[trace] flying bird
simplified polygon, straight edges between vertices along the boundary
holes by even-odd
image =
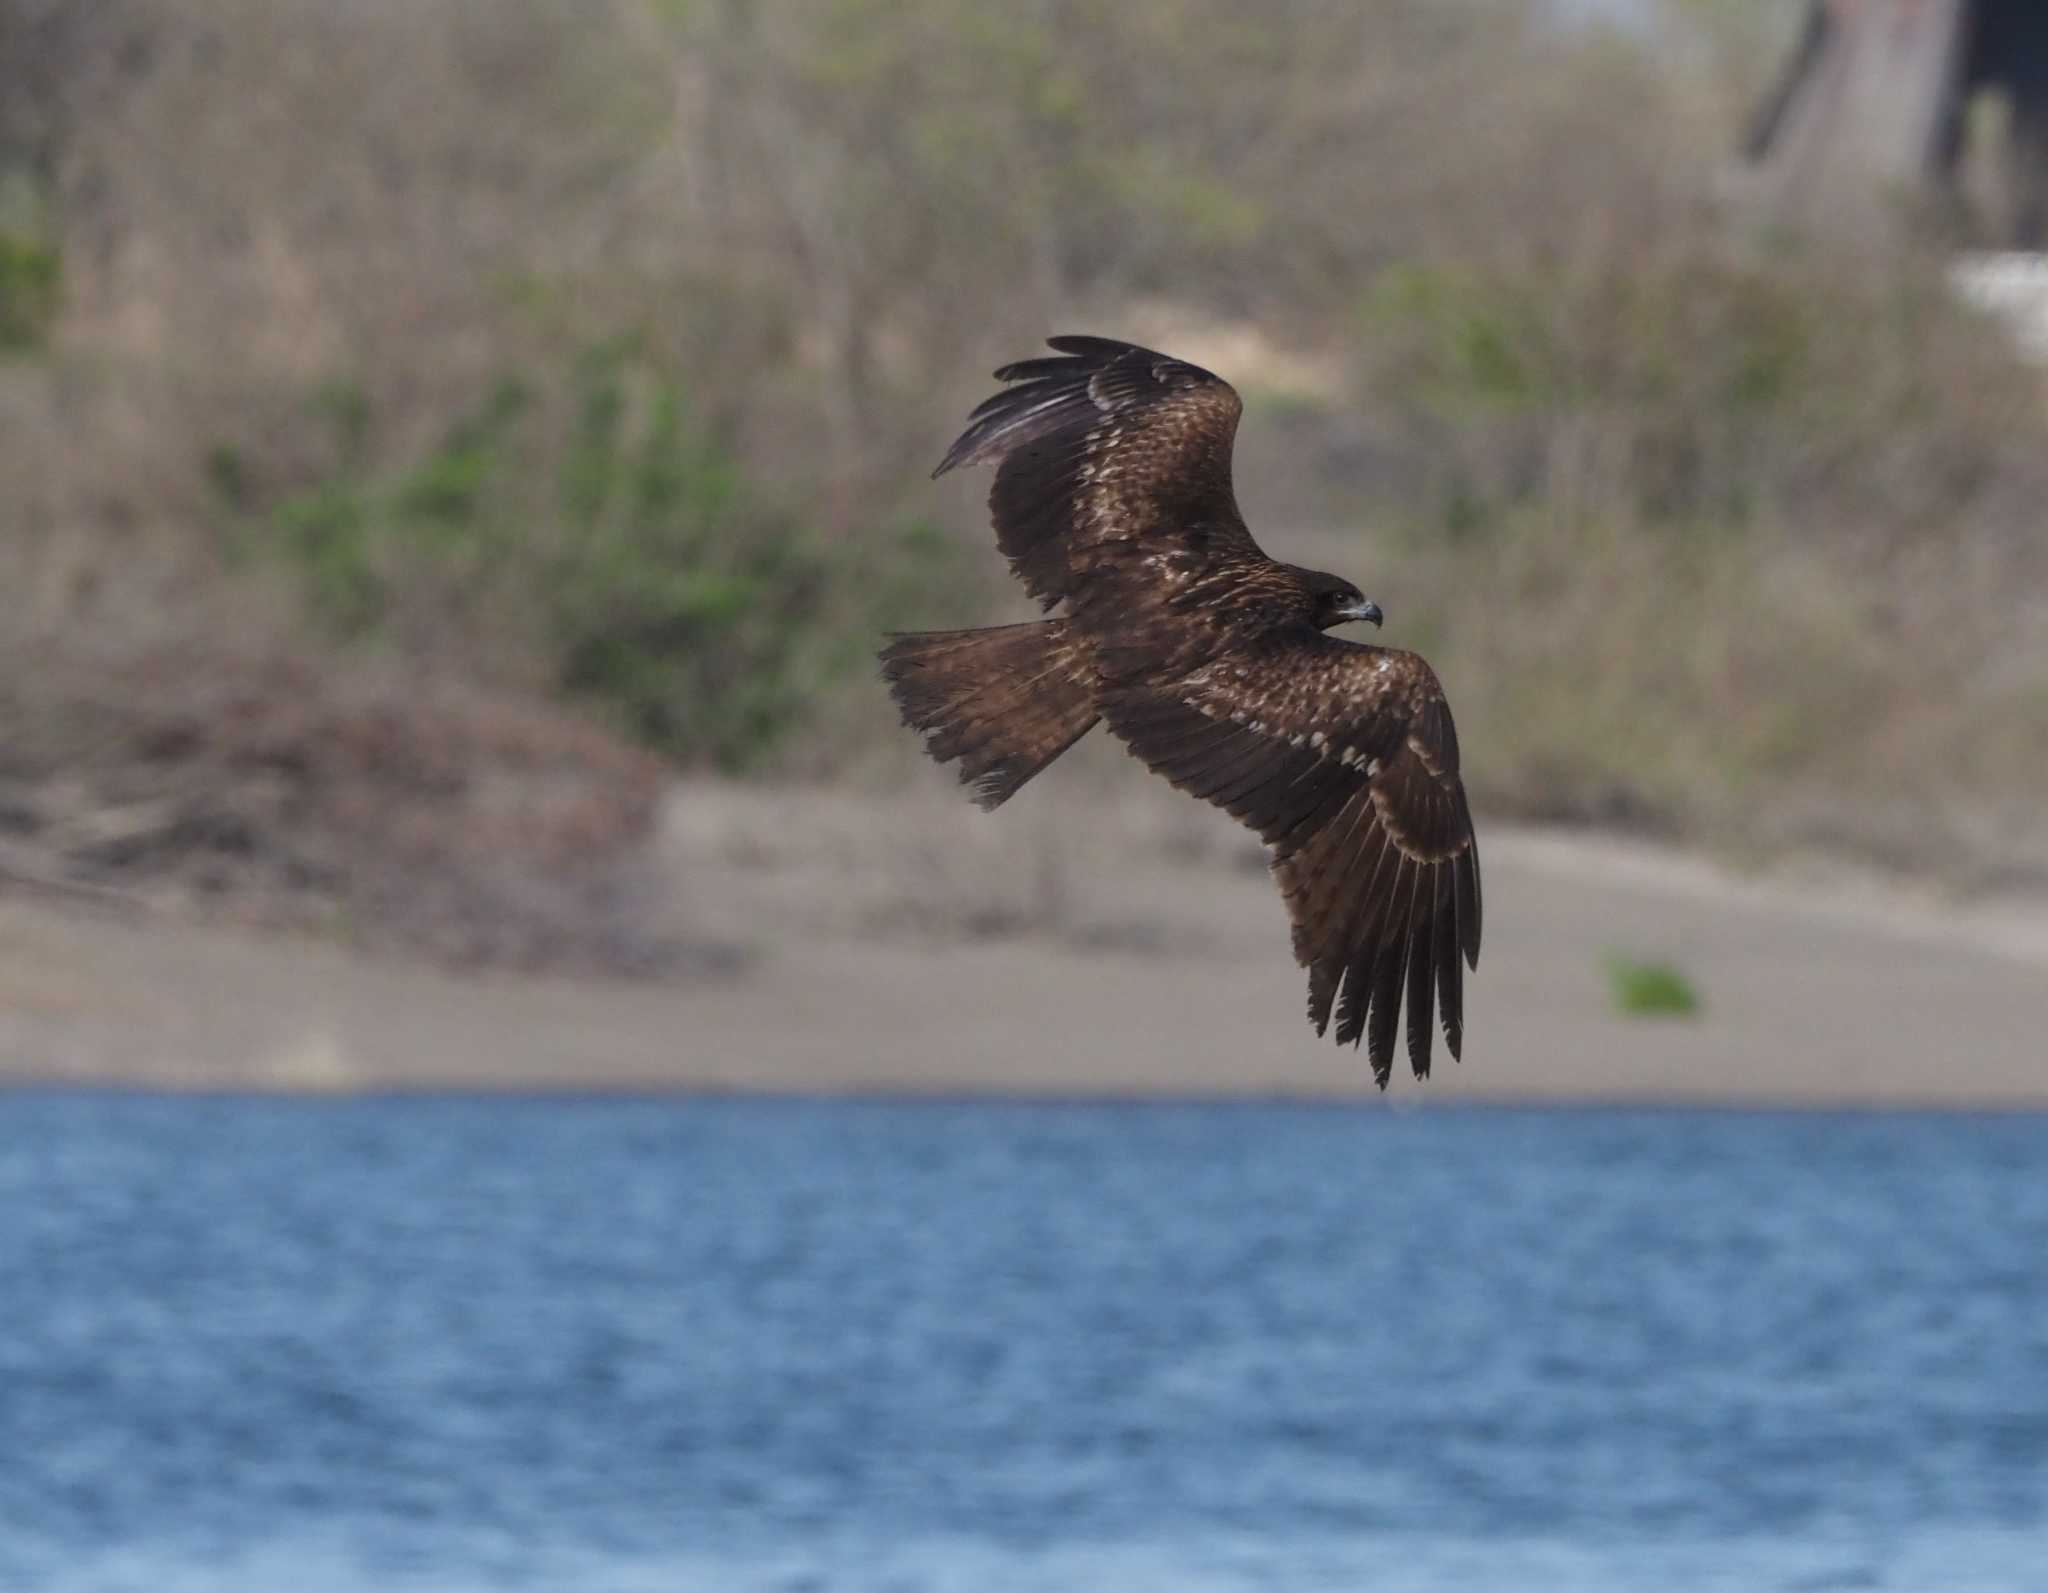
[[[1328,632],[1354,620],[1381,625],[1382,611],[1346,579],[1271,559],[1257,546],[1235,503],[1231,458],[1242,402],[1215,374],[1157,351],[1094,336],[1050,338],[1058,356],[1024,360],[994,372],[1008,386],[978,406],[933,475],[968,465],[997,465],[989,505],[998,544],[1017,578],[1053,617],[1012,626],[898,635],[880,656],[900,713],[939,762],[955,761],[983,807],[997,807],[1101,721],[1146,765],[1181,789],[1221,807],[1260,835],[1291,919],[1294,957],[1308,971],[1308,1015],[1317,1033],[1366,1048],[1377,1083],[1387,1086],[1405,999],[1407,1056],[1418,1079],[1428,1075],[1435,1009],[1454,1060],[1462,1046],[1462,968],[1476,968],[1481,936],[1480,868],[1451,715],[1436,674],[1417,654],[1339,639]]]

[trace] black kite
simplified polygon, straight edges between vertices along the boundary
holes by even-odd
[[[1164,354],[1099,337],[1052,338],[1061,356],[1010,364],[994,374],[1010,386],[981,404],[934,474],[985,461],[998,464],[989,504],[999,546],[1024,586],[1058,617],[1023,625],[899,636],[881,656],[902,715],[993,809],[1103,719],[1134,754],[1181,789],[1220,806],[1261,835],[1292,920],[1295,957],[1309,971],[1309,1018],[1320,1035],[1335,1018],[1338,1043],[1366,1042],[1377,1082],[1387,1084],[1404,997],[1408,1056],[1418,1078],[1428,1074],[1435,1004],[1454,1059],[1462,1037],[1462,965],[1476,966],[1482,929],[1479,864],[1450,712],[1435,672],[1416,654],[1329,637],[1331,626],[1382,616],[1348,581],[1270,559],[1253,541],[1234,500],[1230,459],[1242,402],[1220,377]]]

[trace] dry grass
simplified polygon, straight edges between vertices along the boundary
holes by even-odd
[[[90,665],[51,656],[4,655],[11,689],[0,700],[0,879],[90,898],[308,930],[357,944],[396,944],[444,961],[621,972],[675,968],[696,954],[651,929],[641,865],[660,799],[662,769],[656,760],[556,711],[411,677],[339,681],[290,656],[229,661],[210,649],[183,648]]]
[[[890,713],[858,664],[880,590],[899,622],[945,624],[1006,612],[973,482],[928,486],[922,474],[995,363],[1064,328],[1158,335],[1243,382],[1242,499],[1272,549],[1356,574],[1451,681],[1474,780],[1489,810],[1609,819],[1772,846],[1822,838],[1984,882],[2048,852],[2033,792],[2048,753],[2048,594],[2040,379],[1941,293],[1938,249],[1875,265],[1733,244],[1712,210],[1718,164],[1768,57],[1769,7],[1691,6],[1690,46],[1651,60],[1636,42],[1543,33],[1512,0],[1406,0],[1349,9],[1296,0],[1254,22],[1214,0],[1103,7],[1031,0],[995,24],[970,0],[676,7],[661,0],[362,0],[342,12],[317,0],[107,0],[89,28],[34,5],[38,56],[0,126],[0,169],[22,150],[61,226],[63,309],[44,353],[0,362],[0,470],[9,482],[0,641],[115,658],[196,637],[246,655],[296,648],[321,671],[421,667],[525,691],[565,679],[559,618],[582,377],[594,347],[631,349],[628,420],[645,437],[652,394],[678,393],[752,506],[716,545],[824,548],[830,557],[746,587],[745,625],[819,640],[779,652],[770,767],[818,779],[895,770]],[[403,516],[380,520],[374,567],[394,600],[346,647],[326,635],[291,548],[245,557],[291,506],[340,485],[374,506],[446,463],[449,431],[510,377],[532,405],[453,557]],[[670,746],[686,764],[723,756],[732,721],[648,707],[649,694],[721,706],[731,630],[631,659],[636,723],[681,725]],[[673,611],[613,608],[694,556],[651,533],[578,618],[587,631],[669,633]],[[929,516],[984,583],[965,583],[901,526]],[[1057,919],[1058,883],[1024,891]]]

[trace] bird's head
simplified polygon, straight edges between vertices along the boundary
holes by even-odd
[[[1383,623],[1383,614],[1378,605],[1366,597],[1350,582],[1324,572],[1305,571],[1314,605],[1314,621],[1318,628],[1326,630],[1352,621],[1366,621],[1377,627]]]

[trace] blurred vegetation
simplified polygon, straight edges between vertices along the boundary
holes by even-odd
[[[47,335],[56,311],[60,276],[58,252],[48,244],[0,230],[0,353],[24,351],[38,346]]]
[[[51,331],[60,302],[61,258],[52,236],[47,209],[37,183],[25,172],[0,165],[0,356],[40,348]]]
[[[737,771],[759,763],[849,676],[868,673],[874,635],[961,586],[956,546],[919,523],[882,526],[829,540],[751,482],[733,451],[697,422],[680,383],[619,342],[586,351],[552,396],[523,380],[503,376],[418,459],[380,471],[371,402],[355,384],[327,384],[310,406],[331,432],[328,470],[259,510],[238,448],[216,447],[208,466],[243,553],[279,561],[295,574],[311,616],[340,639],[393,642],[431,630],[438,645],[476,655],[511,636],[540,664],[553,688],[598,703],[634,735],[668,755]]]
[[[1538,0],[1282,0],[1255,13],[1214,0],[908,0],[355,0],[0,2],[0,169],[31,173],[45,230],[0,231],[0,389],[9,581],[0,640],[272,636],[590,700],[681,762],[836,769],[890,721],[864,660],[876,629],[1021,613],[987,541],[976,482],[933,488],[924,475],[996,365],[1062,329],[1126,334],[1216,365],[1247,393],[1239,494],[1269,549],[1356,576],[1389,609],[1388,639],[1428,650],[1456,700],[1470,775],[1488,807],[1783,842],[1812,836],[1914,861],[2048,859],[2034,788],[2048,755],[2048,472],[2041,377],[1943,291],[1941,238],[1851,254],[1742,234],[1718,211],[1716,178],[1787,23],[1768,0],[1645,0],[1646,28],[1566,27]]]
[[[1620,1015],[1640,1017],[1690,1017],[1697,1014],[1700,1003],[1694,988],[1680,971],[1668,964],[1637,962],[1616,956],[1609,961],[1608,972],[1614,1007]]]

